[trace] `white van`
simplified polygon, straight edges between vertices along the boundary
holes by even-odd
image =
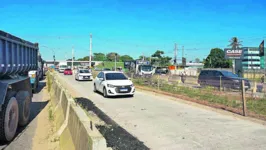
[[[59,72],[62,73],[63,73],[66,68],[67,70],[67,62],[60,62],[59,65]]]

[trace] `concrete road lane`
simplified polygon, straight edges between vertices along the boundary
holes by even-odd
[[[140,140],[151,149],[174,149],[227,149],[265,149],[266,143],[266,127],[259,124],[237,118],[231,115],[227,115],[212,111],[212,110],[190,105],[177,100],[177,101],[169,100],[173,98],[157,95],[150,93],[137,91],[133,98],[105,98],[101,95],[93,92],[93,82],[76,82],[73,76],[65,76],[60,73],[60,76],[68,85],[73,87],[79,93],[80,97],[84,97],[93,101],[98,108],[99,108],[125,129]]]

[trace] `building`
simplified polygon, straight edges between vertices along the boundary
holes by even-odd
[[[243,70],[254,69],[260,69],[262,68],[261,64],[265,63],[263,62],[265,61],[261,62],[261,59],[259,55],[259,51],[258,47],[242,47],[243,52],[242,67]]]
[[[186,63],[186,68],[203,68],[204,66],[204,64],[202,63]]]

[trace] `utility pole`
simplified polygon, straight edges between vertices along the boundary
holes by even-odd
[[[72,46],[72,70],[74,70],[73,63],[74,59],[73,61],[74,57],[74,46]]]
[[[182,57],[184,57],[184,46],[182,46]]]
[[[143,63],[145,59],[144,58],[144,53],[142,53],[142,61]]]
[[[175,42],[174,55],[174,64],[178,63],[177,62],[177,44]]]
[[[115,72],[116,70],[116,65],[117,57],[117,53],[115,53]]]
[[[91,61],[92,51],[92,34],[90,34],[90,50],[89,61],[89,65],[91,69],[91,63],[92,65]]]

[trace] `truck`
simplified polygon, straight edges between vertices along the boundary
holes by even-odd
[[[134,76],[149,77],[153,75],[155,70],[154,69],[154,68],[150,63],[149,61],[135,60],[133,61],[128,61],[124,62],[124,66],[126,69],[127,67],[130,72],[134,73]]]
[[[68,65],[67,67],[67,62],[60,62],[59,65],[59,72],[62,73],[63,73],[66,68],[67,70]]]
[[[0,30],[0,142],[8,142],[12,140],[16,134],[17,128],[19,126],[24,126],[28,124],[30,113],[30,108],[32,100],[33,93],[39,85],[39,79],[41,79],[43,74],[42,70],[43,61],[39,52],[38,43],[32,43]]]

